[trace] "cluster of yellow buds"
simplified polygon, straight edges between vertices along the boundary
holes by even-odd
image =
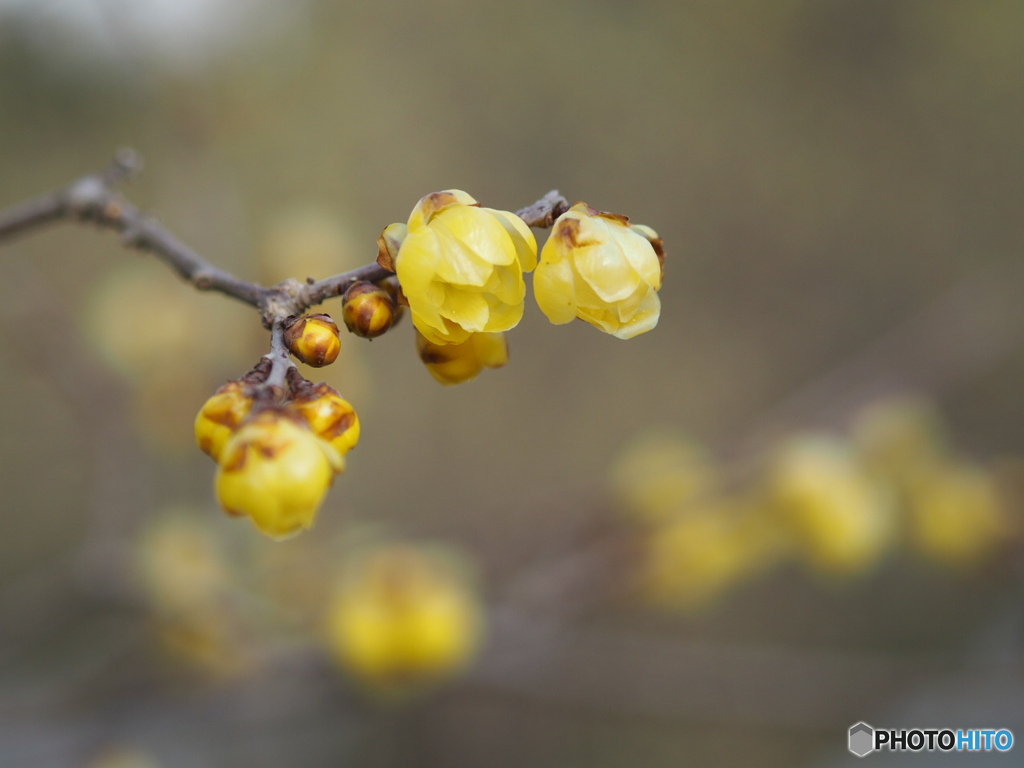
[[[415,206],[407,222],[389,225],[379,239],[379,264],[395,272],[401,287],[400,301],[408,305],[417,334],[417,348],[431,375],[446,385],[472,380],[484,368],[501,367],[507,360],[507,342],[498,336],[517,326],[523,315],[526,290],[524,275],[536,269],[534,291],[538,305],[552,323],[561,324],[579,318],[616,337],[627,339],[654,328],[659,318],[664,254],[660,238],[648,227],[631,225],[626,217],[599,211],[581,202],[559,215],[538,260],[536,239],[526,222],[515,213],[482,207],[466,192],[452,189],[427,195]]]
[[[780,441],[752,468],[717,465],[698,446],[679,437],[651,437],[627,447],[612,470],[613,490],[622,508],[639,524],[646,546],[640,579],[644,593],[658,603],[685,606],[705,604],[731,586],[788,559],[798,559],[816,573],[833,577],[867,573],[902,542],[909,550],[946,565],[960,567],[978,562],[1018,532],[993,469],[980,466],[952,452],[935,410],[919,398],[878,402],[857,415],[849,436],[820,433],[797,433]]]
[[[249,517],[259,530],[274,539],[283,539],[311,526],[332,480],[345,469],[345,456],[359,440],[359,422],[353,407],[327,384],[314,385],[296,375],[290,376],[288,393],[283,399],[261,386],[259,367],[241,380],[229,382],[203,405],[193,426],[198,446],[219,464],[215,483],[217,499],[228,515]]]
[[[299,309],[341,293],[343,325],[353,334],[371,340],[389,331],[408,307],[415,330],[416,351],[430,374],[442,384],[457,384],[474,378],[483,370],[503,367],[509,359],[506,335],[523,317],[526,286],[524,275],[536,269],[534,284],[537,303],[554,324],[579,318],[618,338],[630,338],[653,328],[658,320],[664,255],[658,234],[646,227],[631,225],[626,217],[599,211],[581,202],[570,208],[555,192],[538,203],[539,215],[485,208],[463,190],[447,190],[423,196],[405,222],[387,226],[378,239],[378,267],[338,276],[327,292],[304,297],[296,281],[284,281],[272,299],[263,301],[264,322],[276,333],[268,359],[279,361],[273,384],[268,383],[269,371],[257,368],[238,381],[229,382],[204,404],[194,423],[197,444],[217,462],[216,495],[228,515],[248,516],[263,533],[281,539],[311,526],[330,484],[345,468],[345,456],[359,437],[358,421],[350,405],[326,385],[314,388],[292,368],[288,356],[315,368],[336,362],[342,346],[338,326],[328,314],[298,314]],[[540,257],[531,224],[553,227]],[[293,306],[297,314],[282,317]]]

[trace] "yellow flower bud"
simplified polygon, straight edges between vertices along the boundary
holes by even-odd
[[[475,199],[459,189],[430,194],[421,199],[410,215],[407,234],[398,251],[395,268],[416,327],[432,344],[464,343],[472,333],[506,331],[515,326],[522,317],[525,292],[523,272],[533,269],[536,263],[536,242],[528,226],[512,213],[479,207]]]
[[[343,456],[357,445],[360,435],[360,423],[357,415],[350,403],[335,390],[326,384],[318,384],[311,393],[294,400],[289,404],[303,419],[315,435],[328,443]]]
[[[377,264],[391,272],[395,272],[395,265],[398,253],[402,244],[408,233],[407,225],[403,223],[393,223],[384,229],[378,239],[378,249]]]
[[[391,298],[394,309],[394,318],[392,322],[392,327],[398,324],[405,314],[408,302],[401,290],[397,277],[390,277],[381,281],[378,285],[386,291]]]
[[[245,422],[226,446],[221,457],[215,483],[218,500],[229,516],[249,516],[259,530],[272,538],[283,539],[311,526],[322,501],[336,474],[344,470],[344,458],[331,446],[282,410],[265,410]]]
[[[365,281],[357,281],[348,288],[343,297],[343,319],[348,330],[358,336],[371,339],[381,335],[390,329],[396,319],[396,306],[389,291],[384,288]]]
[[[198,447],[214,459],[218,461],[226,444],[248,414],[252,406],[252,398],[247,395],[245,385],[238,381],[231,381],[223,386],[203,405],[194,422],[194,431]]]
[[[812,434],[795,438],[781,448],[768,479],[768,495],[773,507],[801,545],[801,552],[812,565],[825,572],[848,573],[866,569],[875,563],[896,538],[896,520],[891,500],[856,461],[853,454],[845,444],[829,436]]]
[[[507,341],[503,333],[475,333],[470,335],[466,341],[456,344],[434,344],[417,331],[416,338],[417,350],[427,369],[436,380],[445,385],[457,384],[473,379],[485,368],[500,368],[508,362],[508,350]]]
[[[479,599],[450,555],[419,547],[391,545],[363,555],[351,564],[341,580],[328,617],[328,627],[332,648],[340,663],[355,676],[379,693],[398,694],[447,677],[465,665],[473,656],[480,642],[482,626],[482,613]]]
[[[626,340],[656,327],[660,314],[660,301],[657,292],[661,285],[662,271],[661,241],[650,227],[629,226],[627,217],[597,211],[584,203],[578,203],[557,219],[545,244],[534,277],[534,290],[538,305],[553,324],[565,324],[578,317],[605,332]]]
[[[341,345],[339,329],[330,316],[325,314],[315,314],[301,317],[294,321],[285,331],[284,338],[289,351],[300,361],[314,367],[322,367],[332,363],[337,359]]]

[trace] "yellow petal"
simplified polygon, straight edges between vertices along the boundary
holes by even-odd
[[[563,259],[549,258],[549,246],[545,244],[540,262],[534,273],[533,283],[535,296],[538,306],[553,324],[566,324],[576,318],[577,306],[575,299],[575,276],[571,264]],[[555,253],[553,247],[550,252]]]
[[[510,212],[496,209],[484,208],[483,210],[494,215],[505,228],[513,242],[523,271],[528,272],[533,270],[537,263],[537,247],[536,240],[531,229],[520,217]]]

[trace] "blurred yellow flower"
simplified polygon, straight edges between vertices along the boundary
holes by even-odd
[[[828,435],[809,434],[793,438],[780,447],[770,471],[767,492],[773,508],[794,534],[801,552],[812,565],[825,572],[849,573],[870,568],[896,540],[897,528],[893,506],[887,494],[865,471],[846,444]]]
[[[243,622],[236,609],[235,582],[229,562],[207,519],[195,517],[186,510],[171,510],[161,514],[145,527],[137,552],[141,585],[153,611],[157,635],[167,650],[219,677],[229,677],[245,671],[253,660],[243,644]]]
[[[536,263],[536,241],[528,226],[513,213],[480,207],[474,198],[459,189],[432,193],[421,199],[412,212],[395,261],[395,269],[411,311],[415,327],[435,345],[465,342],[471,333],[506,331],[515,326],[522,317],[525,292],[523,272],[533,269]]]
[[[740,502],[723,499],[707,505],[699,505],[676,517],[652,528],[648,533],[641,585],[647,596],[657,604],[681,607],[697,607],[707,604],[743,578],[771,563],[779,550],[778,540],[771,526],[755,514],[750,514]]]
[[[282,410],[265,410],[246,421],[227,444],[221,456],[215,483],[217,497],[224,510],[233,516],[248,516],[260,531],[274,539],[286,538],[312,526],[316,514],[336,474],[344,470],[344,459],[338,451]]]
[[[479,646],[483,623],[481,602],[451,553],[408,545],[385,545],[357,557],[343,575],[328,614],[328,629],[332,650],[343,667],[376,692],[387,695],[403,694],[450,676],[469,662]]]
[[[172,512],[161,516],[145,529],[137,551],[143,584],[147,595],[158,612],[165,616],[181,616],[215,607],[219,609],[230,587],[230,579],[225,557],[208,525],[186,514]]]
[[[417,331],[416,336],[417,351],[426,368],[436,380],[445,385],[453,385],[474,379],[484,368],[500,368],[508,362],[508,346],[504,333],[474,333],[464,342],[456,344],[434,344]]]
[[[618,502],[625,511],[639,520],[654,522],[664,520],[688,504],[710,493],[718,480],[718,471],[700,445],[680,435],[658,433],[645,435],[630,442],[620,453],[611,468],[611,488]]]
[[[83,768],[160,768],[160,764],[153,755],[147,753],[128,746],[112,746],[107,748],[83,765]]]
[[[534,289],[538,305],[553,324],[565,324],[578,317],[605,332],[622,339],[628,339],[655,328],[660,315],[660,300],[657,292],[661,285],[662,271],[661,241],[652,229],[640,226],[630,226],[626,217],[597,211],[584,203],[578,203],[557,219],[543,248],[534,277]]]
[[[894,480],[899,484],[909,475],[944,458],[949,452],[949,441],[943,421],[937,407],[923,396],[904,395],[879,400],[862,409],[855,418],[852,430],[854,441],[866,464],[877,474]]]
[[[908,484],[905,498],[908,508],[910,542],[923,553],[947,564],[962,565],[976,562],[1012,533],[992,474],[974,466],[949,462],[933,466],[931,470],[920,474]]]

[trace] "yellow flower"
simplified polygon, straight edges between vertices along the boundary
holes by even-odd
[[[626,217],[597,211],[584,203],[577,203],[555,221],[550,235],[543,248],[534,278],[534,289],[538,305],[553,324],[565,324],[578,317],[605,332],[626,340],[656,327],[660,314],[660,301],[657,292],[661,285],[663,258],[660,239],[651,228],[636,225],[630,226]]]
[[[311,526],[322,501],[336,474],[344,470],[344,459],[339,452],[282,410],[265,410],[246,421],[228,443],[221,456],[215,484],[217,496],[226,513],[235,516],[248,516],[260,531],[274,539],[283,539]]]
[[[396,273],[410,308],[415,326],[432,344],[464,343],[472,333],[506,331],[515,326],[522,317],[525,292],[523,272],[532,270],[536,263],[536,242],[528,226],[513,213],[480,207],[474,198],[459,189],[432,193],[421,199],[411,214],[395,262]]]
[[[710,496],[720,479],[719,471],[700,444],[679,435],[668,433],[651,433],[632,440],[620,453],[610,470],[611,490],[624,510],[640,522],[653,523],[666,520],[686,507]]]
[[[801,545],[801,552],[812,565],[825,572],[850,573],[866,569],[873,565],[896,538],[896,520],[891,500],[859,463],[845,444],[827,435],[808,434],[793,439],[782,447],[771,470],[768,492],[773,507]]]
[[[461,383],[473,379],[485,368],[500,368],[508,362],[508,350],[507,341],[503,333],[474,333],[464,342],[456,344],[434,344],[417,331],[416,338],[417,350],[427,369],[436,380],[443,384],[450,385]]]
[[[380,693],[395,694],[447,677],[470,661],[479,644],[482,626],[482,612],[479,599],[449,554],[411,545],[387,545],[358,557],[344,574],[329,612],[328,627],[332,650],[345,668]]]
[[[194,432],[198,447],[217,461],[227,443],[248,414],[252,406],[252,398],[247,395],[244,384],[239,381],[230,381],[219,389],[215,394],[204,403],[194,422]]]
[[[972,465],[949,462],[938,464],[921,473],[908,484],[906,499],[908,506],[911,542],[922,552],[940,561],[954,565],[964,565],[978,561],[1012,533],[992,474]]]
[[[761,516],[752,513],[745,500],[724,498],[695,506],[674,518],[667,518],[647,532],[640,584],[647,597],[656,603],[667,607],[696,608],[706,605],[743,579],[771,565],[779,551],[778,538]]]

